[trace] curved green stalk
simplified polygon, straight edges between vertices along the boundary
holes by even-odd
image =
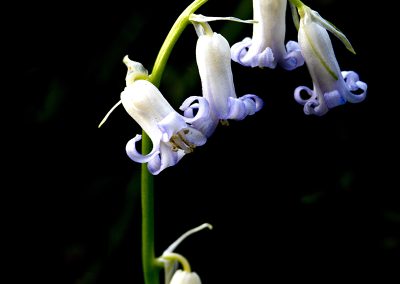
[[[142,164],[141,169],[141,183],[142,227],[142,260],[145,284],[159,284],[159,273],[163,263],[155,258],[154,238],[154,178],[149,172],[146,164]],[[156,59],[152,72],[148,80],[153,83],[158,88],[167,62],[167,61],[176,42],[188,24],[190,23],[189,18],[191,14],[209,0],[196,0],[184,10],[175,22],[165,40]],[[148,153],[151,151],[152,143],[148,135],[142,130],[142,153]]]
[[[163,44],[156,59],[152,72],[150,76],[149,81],[158,87],[160,83],[163,72],[170,54],[176,42],[185,28],[190,22],[189,19],[190,15],[194,13],[201,6],[209,0],[196,0],[185,9],[177,19],[172,27]]]

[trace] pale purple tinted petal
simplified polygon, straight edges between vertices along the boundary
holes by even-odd
[[[256,56],[252,58],[251,68],[252,67],[257,67],[255,66],[264,67],[272,68],[272,69],[276,67],[277,63],[275,60],[272,49],[269,47],[267,47],[264,51],[260,53]]]
[[[264,103],[262,99],[257,96],[253,94],[247,94],[239,98],[242,100],[251,100],[255,102],[255,108],[254,112],[258,112],[263,107]]]
[[[359,87],[356,86],[356,82],[359,81],[359,77],[358,74],[353,71],[342,71],[341,73],[344,80],[345,80],[346,84],[351,91],[355,90]]]
[[[315,109],[319,105],[318,101],[314,100],[311,100],[307,101],[304,105],[304,109],[303,107],[304,112],[306,115],[315,114],[314,108]]]
[[[192,127],[187,127],[189,128],[186,128],[183,135],[185,135],[185,138],[188,142],[197,146],[201,146],[205,144],[207,140],[207,138],[198,130]]]
[[[300,104],[305,106],[304,107],[303,109],[305,114],[308,115],[314,114],[315,115],[320,116],[324,114],[328,111],[328,107],[324,104],[321,104],[318,99],[318,95],[313,91],[307,87],[303,86],[302,86],[295,88],[294,96],[295,100]],[[302,98],[301,93],[303,91],[305,91],[309,97],[310,98],[304,99]]]
[[[329,109],[333,108],[337,106],[342,105],[346,103],[346,99],[342,97],[342,95],[336,90],[335,90],[331,92],[324,93],[324,97],[326,105]]]
[[[149,154],[145,155],[140,154],[136,149],[135,145],[136,143],[137,142],[141,140],[141,135],[138,134],[127,143],[126,148],[127,155],[134,161],[136,162],[143,163],[147,162],[154,158],[159,152],[159,144],[154,144],[154,140],[153,143],[153,148],[151,152]]]
[[[182,116],[175,112],[172,112],[168,115],[162,120],[157,124],[162,133],[162,141],[166,142],[170,141],[171,137],[176,133],[182,129],[187,127],[187,125],[184,120]]]
[[[210,113],[210,116],[199,119],[193,122],[191,125],[196,129],[203,133],[207,138],[211,136],[215,130],[218,125],[219,119],[212,113]]]
[[[247,115],[253,115],[255,113],[256,109],[256,104],[254,100],[250,99],[246,99],[242,97],[238,98],[242,101],[246,110]]]
[[[307,115],[311,115],[311,114],[319,116],[321,116],[328,112],[329,109],[325,106],[327,105],[321,105],[317,99],[311,99],[305,103],[304,108],[304,113]]]
[[[229,108],[230,108],[229,112],[228,119],[243,120],[246,116],[250,115],[254,115],[253,114],[261,109],[263,105],[263,102],[258,96],[250,94],[248,94],[238,98],[234,98],[230,97],[229,100]]]
[[[161,169],[161,162],[160,155],[157,155],[153,157],[153,159],[148,162],[147,167],[149,171],[152,175],[156,175],[161,172],[164,168]]]
[[[276,64],[272,49],[268,47],[263,51],[257,54],[251,54],[253,55],[248,54],[249,49],[252,44],[252,39],[248,37],[242,41],[235,44],[231,47],[231,56],[232,60],[244,66],[249,67],[264,67],[275,68]]]
[[[301,53],[301,51],[300,47],[297,42],[293,41],[290,41],[286,44],[287,54],[284,58],[284,59],[281,63],[282,67],[287,70],[292,70],[304,64],[304,59]]]
[[[252,43],[252,42],[251,38],[247,37],[242,40],[242,41],[235,44],[231,47],[231,59],[236,62],[244,66],[251,66],[246,64],[241,60],[245,57],[246,53],[247,55],[248,50]]]
[[[161,142],[160,147],[160,151],[159,155],[154,156],[154,158],[148,162],[148,169],[150,173],[154,175],[158,175],[161,171],[168,167],[173,166],[179,161],[182,156],[179,156],[177,152],[172,150],[170,146],[166,143]]]
[[[197,96],[192,96],[188,98],[187,98],[182,104],[179,109],[183,111],[184,111],[185,121],[188,123],[193,123],[193,121],[209,116],[210,111],[208,102],[205,98]],[[196,101],[197,99],[198,103],[191,104],[195,101]],[[197,111],[196,115],[194,115],[194,111],[193,110]]]
[[[361,102],[366,98],[367,90],[367,84],[359,80],[359,78],[358,74],[352,71],[343,71],[342,74],[343,78],[345,81],[347,87],[348,87],[349,91],[342,95],[346,98],[345,99],[352,103],[357,103]],[[355,92],[360,92],[361,89],[361,93],[357,93]]]
[[[188,121],[194,118],[196,112],[197,114],[199,107],[199,103],[194,103],[188,107],[184,109],[182,109],[184,113],[184,117],[187,118]]]
[[[300,86],[296,88],[294,93],[294,97],[296,101],[297,102],[302,105],[304,105],[312,98],[316,99],[316,94],[309,88],[305,86]],[[309,96],[309,98],[305,99],[302,98],[301,93],[303,91],[305,91]]]
[[[193,127],[203,133],[206,137],[210,137],[215,130],[218,124],[219,119],[215,115],[209,108],[209,104],[205,98],[196,96],[193,96],[186,99],[180,107],[180,110],[184,111],[185,121]],[[193,103],[194,101],[198,101],[198,103]],[[196,115],[193,114],[197,111]]]
[[[229,112],[227,118],[228,119],[240,120],[244,119],[247,115],[246,108],[245,104],[239,99],[237,98],[229,97],[229,103],[228,101],[229,107]]]

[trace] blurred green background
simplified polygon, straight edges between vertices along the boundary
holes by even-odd
[[[325,117],[308,117],[293,99],[293,91],[298,85],[312,86],[306,67],[289,72],[279,69],[252,69],[232,64],[237,94],[255,93],[264,99],[265,105],[260,112],[239,122],[232,121],[229,127],[220,126],[207,143],[155,178],[156,226],[156,251],[158,255],[183,232],[204,222],[214,224],[214,230],[201,232],[186,240],[176,251],[186,256],[204,283],[279,283],[287,281],[313,281],[323,283],[333,279],[378,279],[380,283],[400,269],[400,211],[396,130],[396,75],[385,68],[397,66],[394,49],[380,31],[393,29],[390,7],[367,6],[363,1],[304,1],[347,34],[357,53],[355,57],[335,38],[331,37],[341,70],[355,70],[369,87],[367,100],[357,105],[350,104],[331,110]],[[10,167],[17,174],[10,185],[3,187],[11,196],[6,216],[12,226],[4,231],[11,241],[3,244],[13,252],[6,262],[17,269],[10,283],[21,283],[23,278],[44,283],[143,283],[140,260],[140,199],[138,184],[139,166],[125,155],[125,143],[142,130],[121,107],[117,108],[101,129],[96,126],[117,101],[125,85],[126,69],[121,60],[126,55],[151,69],[160,47],[173,22],[190,1],[163,2],[123,1],[84,3],[62,1],[49,4],[39,2],[16,4],[10,41],[15,55],[15,77],[11,79],[18,101],[12,121],[17,132]],[[163,93],[176,108],[188,96],[202,94],[195,59],[196,33],[189,25],[174,49],[160,87]],[[209,1],[197,13],[212,16],[234,16],[247,19],[252,17],[251,1]],[[251,34],[251,25],[216,22],[210,25],[232,44]],[[296,31],[288,12],[287,22],[287,40],[296,40]]]

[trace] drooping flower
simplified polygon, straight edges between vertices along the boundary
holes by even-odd
[[[208,137],[213,133],[219,121],[225,121],[229,119],[238,120],[243,120],[247,115],[252,115],[263,107],[263,101],[255,95],[249,94],[237,98],[235,90],[231,66],[230,49],[228,41],[221,35],[212,31],[208,23],[199,23],[193,22],[199,37],[196,46],[196,59],[201,80],[203,97],[193,96],[186,99],[180,108],[193,126],[201,131]],[[209,105],[209,115],[197,115],[197,117],[193,117],[196,112],[201,110],[200,105],[205,98]],[[198,103],[193,102],[198,101]]]
[[[182,235],[163,252],[162,256],[157,259],[164,263],[165,277],[165,284],[201,284],[201,280],[197,273],[191,271],[191,268],[189,263],[185,257],[179,254],[174,252],[174,251],[181,242],[189,236],[206,228],[212,230],[212,225],[205,223],[201,225],[190,230],[186,232]],[[178,261],[182,266],[183,270],[177,268]]]
[[[320,116],[324,114],[330,109],[347,102],[354,103],[359,103],[365,99],[367,91],[367,84],[359,80],[358,74],[352,71],[345,71],[341,72],[339,65],[336,59],[330,38],[328,34],[327,29],[340,39],[350,51],[355,52],[346,37],[331,24],[322,18],[319,14],[303,4],[302,6],[298,7],[300,16],[301,17],[298,38],[305,61],[313,81],[313,90],[307,87],[303,86],[296,88],[294,95],[296,101],[304,106],[304,111],[306,115],[313,114]],[[303,97],[305,91],[307,98]]]
[[[200,278],[197,273],[193,272],[181,271],[183,270],[178,269],[174,274],[170,282],[170,284],[201,284],[201,282]]]
[[[253,24],[253,33],[252,38],[247,37],[242,41],[237,43],[232,46],[231,51],[232,60],[239,63],[244,66],[253,67],[264,67],[275,68],[278,64],[288,71],[304,64],[304,60],[302,57],[298,43],[294,41],[287,42],[286,49],[284,44],[285,38],[285,32],[286,26],[285,21],[287,0],[253,0],[253,16],[256,23]]]
[[[137,135],[126,144],[126,151],[129,157],[134,161],[141,163],[148,163],[148,169],[152,175],[156,175],[166,168],[174,165],[186,154],[192,152],[195,147],[203,145],[206,141],[206,137],[199,131],[187,124],[184,117],[176,112],[155,86],[149,81],[140,78],[145,77],[144,68],[140,63],[134,62],[125,57],[124,62],[128,67],[127,86],[121,94],[121,98],[122,104],[131,117],[137,122],[151,139],[153,148],[148,154],[143,155],[136,150],[136,142],[141,141],[141,135]],[[207,112],[207,104],[201,107]]]

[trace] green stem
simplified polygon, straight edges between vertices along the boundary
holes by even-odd
[[[154,239],[154,178],[149,172],[146,164],[142,164],[141,169],[141,183],[142,217],[142,259],[145,284],[159,284],[159,274],[160,270],[163,265],[161,261],[157,260],[155,256]],[[176,42],[188,24],[190,15],[209,0],[196,0],[185,9],[175,22],[165,40],[156,59],[152,72],[148,80],[153,83],[156,87],[159,87],[160,83],[167,61]],[[143,130],[142,135],[142,153],[149,153],[151,150],[152,144],[148,135]]]
[[[141,169],[141,177],[142,223],[142,260],[145,283],[148,284],[159,284],[159,274],[160,266],[155,257],[154,240],[154,179],[147,169],[147,164],[142,164]],[[142,153],[149,153],[151,150],[152,144],[148,135],[143,130],[142,135]]]
[[[304,5],[300,0],[289,0],[290,4],[291,3],[298,8],[299,8]]]
[[[158,87],[160,83],[162,75],[164,70],[170,54],[176,42],[180,36],[183,31],[189,23],[189,16],[195,12],[201,6],[209,0],[196,0],[186,8],[177,19],[172,27],[163,44],[156,59],[149,81]]]

